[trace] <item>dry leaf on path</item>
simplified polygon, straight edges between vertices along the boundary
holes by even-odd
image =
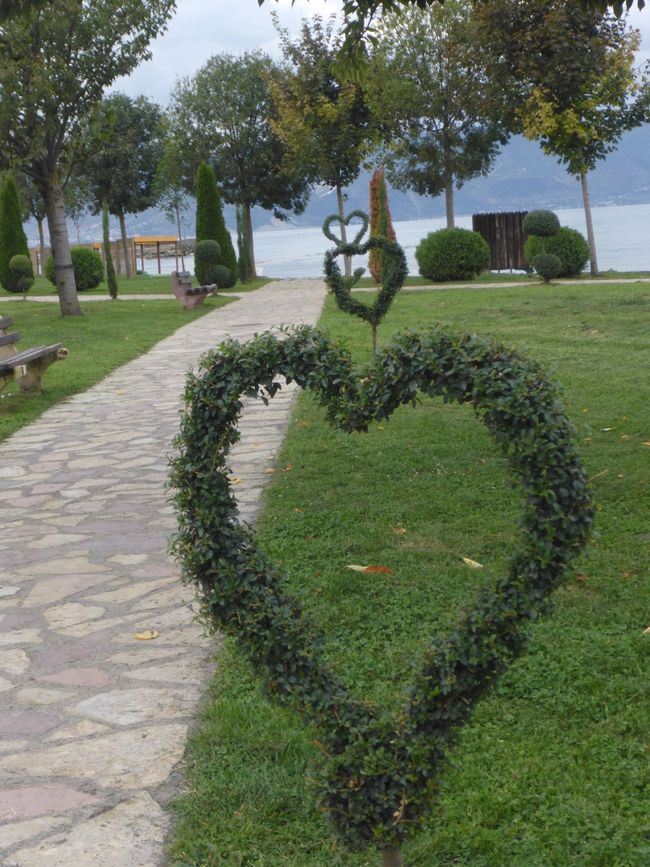
[[[155,629],[151,629],[146,631],[134,634],[134,640],[144,641],[153,640],[159,636],[159,632]]]

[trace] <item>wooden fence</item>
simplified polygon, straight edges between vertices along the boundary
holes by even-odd
[[[527,213],[525,210],[518,212],[510,212],[475,214],[472,218],[472,228],[483,236],[489,246],[491,258],[490,270],[523,270],[528,267],[523,252],[525,237],[523,230],[523,221]]]

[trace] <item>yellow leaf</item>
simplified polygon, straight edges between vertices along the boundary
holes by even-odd
[[[231,484],[233,485],[237,485],[241,484],[241,479],[237,477],[233,476],[229,476],[228,478]]]
[[[475,569],[479,569],[483,568],[483,564],[480,563],[472,559],[465,557],[461,557],[464,563],[471,568]]]
[[[643,634],[649,634],[650,636],[650,625],[649,627],[645,629]]]
[[[643,441],[642,444],[643,446],[650,447],[650,441]]]
[[[141,641],[146,641],[155,639],[159,636],[159,632],[155,629],[151,629],[146,631],[134,634],[134,639]]]
[[[267,468],[264,472],[269,475],[273,474],[275,471],[275,469],[273,468]]]
[[[352,564],[353,565],[348,565],[345,567],[353,571],[358,572],[364,573],[366,569],[366,567],[364,566]]]

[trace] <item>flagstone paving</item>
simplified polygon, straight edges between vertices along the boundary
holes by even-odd
[[[176,523],[165,490],[171,442],[177,429],[185,374],[203,352],[230,335],[242,341],[276,325],[301,322],[316,323],[325,293],[321,280],[290,280],[266,286],[187,325],[86,392],[56,407],[0,445],[0,863],[5,867],[82,867],[98,863],[105,867],[162,865],[171,818],[165,807],[178,794],[186,737],[215,661],[218,640],[207,636],[195,617],[197,606],[191,589],[181,586],[178,568],[166,551]],[[296,390],[284,387],[269,407],[248,399],[241,423],[242,439],[232,454],[231,470],[242,482],[236,487],[242,519],[253,522],[287,425]],[[159,634],[148,641],[134,638],[153,630]]]

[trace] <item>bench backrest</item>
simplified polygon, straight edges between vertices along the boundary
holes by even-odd
[[[172,276],[172,285],[179,288],[182,287],[186,288],[190,288],[192,283],[191,278],[190,272],[186,271],[182,271],[178,272],[174,271],[171,276]]]

